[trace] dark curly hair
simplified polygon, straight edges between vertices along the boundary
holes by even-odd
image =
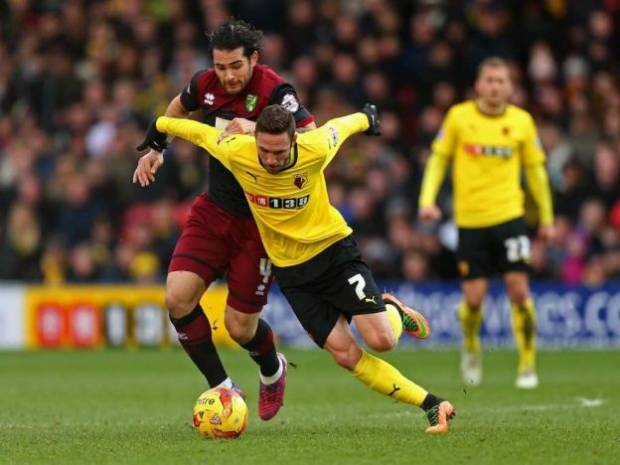
[[[210,41],[209,50],[209,54],[213,56],[213,49],[224,50],[228,51],[243,47],[243,53],[247,58],[255,51],[259,51],[264,32],[255,28],[249,24],[241,20],[231,20],[217,27],[214,31],[207,35]]]

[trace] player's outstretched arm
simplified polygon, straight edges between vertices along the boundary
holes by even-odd
[[[317,150],[324,158],[324,167],[330,162],[338,151],[341,145],[352,135],[363,132],[367,134],[376,136],[380,135],[378,111],[376,106],[371,104],[366,104],[360,112],[332,119],[327,122],[316,130],[307,132],[305,141],[310,142],[311,140],[316,143]]]
[[[183,139],[205,149],[213,156],[223,163],[225,167],[229,168],[226,146],[226,143],[221,141],[220,138],[222,131],[212,126],[189,119],[164,117],[157,118],[155,125],[155,129],[159,132],[163,133]]]
[[[178,137],[210,151],[213,147],[217,146],[217,140],[221,131],[207,124],[202,123],[193,120],[181,118],[172,118],[163,116],[156,119],[155,124],[155,131],[173,136]]]

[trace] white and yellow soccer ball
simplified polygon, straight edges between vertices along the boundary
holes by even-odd
[[[207,390],[200,395],[195,404],[193,411],[193,423],[196,430],[207,439],[228,438],[237,438],[244,432],[247,427],[248,421],[248,411],[246,403],[239,393],[229,388],[218,387]]]

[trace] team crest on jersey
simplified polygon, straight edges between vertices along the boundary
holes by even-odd
[[[214,94],[210,93],[206,93],[204,97],[204,104],[209,105],[213,105],[215,97]]]
[[[251,112],[254,110],[257,104],[258,99],[257,95],[252,94],[248,94],[245,99],[245,106],[248,111]]]
[[[307,184],[308,180],[308,174],[306,173],[302,173],[304,174],[299,174],[295,175],[294,180],[293,182],[295,186],[301,189]]]
[[[503,135],[505,136],[509,136],[510,134],[510,127],[503,127],[502,130]]]

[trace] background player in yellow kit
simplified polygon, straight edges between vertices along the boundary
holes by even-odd
[[[520,184],[523,167],[528,186],[538,206],[540,226],[538,232],[543,239],[550,240],[554,235],[552,203],[545,166],[545,156],[538,139],[534,123],[528,112],[508,103],[513,90],[508,66],[502,59],[493,57],[481,62],[475,86],[476,99],[455,105],[450,109],[432,146],[432,154],[427,165],[420,196],[420,217],[424,220],[438,220],[442,215],[435,203],[437,194],[449,164],[452,162],[455,220],[459,229],[458,266],[462,280],[463,298],[458,312],[464,335],[464,345],[461,362],[461,370],[465,383],[478,386],[482,378],[481,353],[479,331],[483,313],[482,304],[488,288],[488,278],[496,271],[503,273],[508,296],[511,302],[513,330],[519,357],[516,386],[522,388],[535,388],[538,384],[535,362],[536,340],[536,311],[529,292],[528,267],[530,256],[530,244],[524,220],[524,194]]]
[[[319,129],[296,135],[294,120],[290,112],[276,104],[264,108],[256,123],[256,136],[238,135],[221,138],[221,130],[190,120],[160,117],[150,129],[186,139],[204,148],[233,173],[244,191],[278,282],[300,322],[318,345],[330,353],[335,361],[372,389],[406,403],[416,405],[425,411],[430,424],[428,433],[446,433],[454,410],[450,403],[431,394],[404,376],[390,364],[366,352],[357,345],[348,323],[353,320],[366,344],[377,352],[393,349],[403,329],[417,338],[428,337],[429,330],[423,317],[388,294],[381,294],[367,265],[362,259],[351,230],[339,212],[330,204],[323,171],[349,136],[364,131],[372,135],[379,135],[377,108],[368,104],[362,112],[331,120]]]

